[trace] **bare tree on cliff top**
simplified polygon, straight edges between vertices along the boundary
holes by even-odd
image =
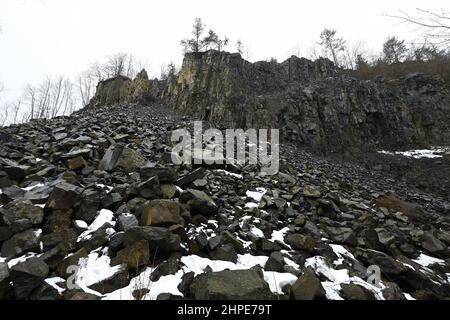
[[[396,37],[390,37],[384,42],[383,47],[384,60],[388,63],[397,63],[402,62],[404,58],[405,58],[408,51],[404,40],[400,40]]]
[[[425,39],[431,41],[435,44],[441,46],[450,46],[450,13],[443,10],[439,13],[417,8],[416,11],[416,15],[412,15],[404,11],[400,11],[398,15],[384,15],[389,17],[398,19],[403,22],[411,24],[417,28],[416,30],[424,31],[424,35]]]
[[[242,56],[244,52],[244,47],[242,42],[239,38],[236,42],[236,49],[238,53]]]
[[[229,40],[226,36],[222,40],[219,35],[214,32],[213,30],[209,30],[208,34],[202,41],[205,46],[207,49],[212,48],[213,48],[219,51],[222,51],[224,47],[228,45]]]
[[[183,47],[185,52],[200,52],[205,46],[205,44],[202,38],[203,33],[205,25],[202,22],[200,18],[196,18],[193,27],[192,33],[192,38],[188,38],[184,39],[180,42]]]
[[[323,46],[326,51],[326,52],[330,53],[336,66],[339,66],[339,62],[338,55],[340,51],[344,51],[345,49],[345,40],[336,36],[337,31],[332,29],[325,28],[320,35],[321,41],[319,44]]]

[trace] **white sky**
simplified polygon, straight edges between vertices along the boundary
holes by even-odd
[[[349,42],[362,40],[368,49],[379,51],[386,36],[396,35],[404,39],[413,38],[412,29],[384,16],[383,13],[394,14],[401,10],[412,12],[417,8],[432,10],[450,9],[449,0],[379,0],[375,1],[353,0],[328,1],[270,0],[161,0],[157,1],[141,0],[0,0],[0,23],[2,27],[0,38],[0,80],[8,87],[7,98],[18,96],[24,84],[39,82],[45,75],[61,75],[74,76],[94,61],[101,60],[107,55],[118,51],[129,52],[148,63],[150,76],[159,75],[161,65],[174,61],[177,66],[182,64],[182,52],[178,42],[189,34],[195,17],[201,17],[203,22],[220,34],[227,35],[233,43],[239,38],[250,52],[250,60],[255,61],[275,57],[280,61],[294,54],[307,55],[313,43],[318,41],[321,30],[325,27],[335,28]]]

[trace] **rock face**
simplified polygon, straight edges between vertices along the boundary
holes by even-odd
[[[415,73],[397,80],[386,82],[381,77],[369,82],[353,78],[346,72],[335,67],[331,61],[322,58],[315,61],[293,56],[281,63],[263,61],[252,63],[242,59],[240,55],[212,50],[206,52],[186,54],[179,75],[166,81],[149,80],[145,69],[133,80],[121,76],[100,82],[95,95],[88,108],[109,105],[135,103],[147,104],[156,100],[175,111],[193,115],[200,119],[208,120],[227,128],[282,128],[280,137],[286,141],[291,141],[313,150],[321,152],[408,148],[414,146],[443,145],[450,140],[450,95],[445,84],[440,77]]]
[[[127,103],[148,103],[154,101],[158,91],[158,83],[156,80],[152,81],[148,79],[147,73],[144,69],[132,80],[123,76],[119,76],[99,82],[95,95],[89,103],[88,108]]]
[[[242,59],[239,54],[231,54],[212,50],[204,53],[195,53],[186,55],[180,72],[175,82],[169,84],[162,97],[173,110],[195,114],[199,117],[234,128],[283,128],[281,133],[283,138],[320,151],[339,151],[352,149],[397,148],[433,144],[439,145],[450,139],[450,96],[443,81],[439,78],[418,74],[413,74],[403,79],[387,82],[380,79],[373,81],[362,81],[355,79],[336,69],[332,63],[324,58],[313,62],[293,56],[282,63],[270,62],[261,62],[251,63]]]

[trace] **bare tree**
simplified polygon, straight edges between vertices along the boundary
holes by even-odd
[[[226,37],[223,38],[223,39],[218,36],[216,42],[215,41],[216,47],[216,48],[219,52],[223,50],[228,44],[229,43],[229,39]]]
[[[416,30],[424,31],[425,42],[427,40],[433,41],[432,42],[437,45],[443,45],[447,46],[450,45],[450,13],[442,10],[442,13],[430,12],[432,11],[416,8],[416,14],[412,15],[404,11],[399,11],[399,14],[395,15],[384,15],[386,16],[400,20],[402,22],[410,24],[416,27]]]
[[[344,59],[344,64],[346,68],[356,70],[358,65],[358,61],[367,60],[367,57],[368,53],[363,44],[361,41],[357,41],[357,42],[350,44],[345,45],[344,52],[345,55],[343,61]]]
[[[6,103],[4,103],[1,108],[0,113],[0,127],[5,125],[9,117],[9,111],[10,105]]]
[[[77,79],[79,92],[81,101],[83,107],[86,107],[88,104],[93,95],[93,91],[95,90],[94,77],[90,75],[90,74],[86,72],[82,72],[78,77]]]
[[[209,30],[208,34],[202,41],[203,44],[206,49],[213,48],[214,48],[219,51],[222,51],[223,48],[228,45],[229,39],[225,36],[222,40],[219,35],[214,32],[213,30]]]
[[[25,118],[27,120],[35,118],[51,118],[60,115],[67,115],[74,111],[76,107],[76,100],[74,94],[73,85],[70,80],[62,76],[59,76],[54,79],[50,77],[45,78],[41,83],[35,86],[29,84],[24,88],[23,95],[23,105],[29,106],[29,112]]]
[[[409,58],[410,60],[421,61],[430,61],[439,57],[442,57],[446,55],[446,51],[441,49],[436,45],[432,43],[425,42],[425,43],[418,45],[414,43],[411,44],[410,49]]]
[[[160,79],[162,80],[166,80],[171,81],[174,79],[175,79],[177,72],[175,65],[173,62],[170,62],[167,66],[165,65],[161,65],[161,72]]]
[[[36,87],[29,84],[27,84],[24,89],[23,92],[23,97],[25,102],[29,107],[29,113],[26,118],[26,121],[34,118],[36,114]]]
[[[21,110],[22,102],[20,98],[12,105],[13,117],[13,123],[16,124],[18,123],[17,118],[18,120],[19,111]]]
[[[135,59],[133,55],[121,52],[119,52],[109,56],[105,64],[99,66],[103,73],[101,76],[103,78],[111,78],[119,76],[125,76],[129,78],[134,78],[137,72],[135,65]]]
[[[205,44],[203,41],[202,37],[205,26],[202,22],[200,18],[196,18],[194,23],[192,33],[191,31],[192,38],[188,38],[181,40],[181,44],[184,49],[185,52],[198,52],[202,51],[205,46]]]
[[[100,80],[96,76],[87,71],[81,73],[78,77],[78,87],[82,106],[85,107],[87,106],[94,94],[97,83]]]
[[[312,60],[316,60],[320,58],[320,55],[318,45],[317,43],[313,43],[307,50],[307,57]]]
[[[405,42],[404,40],[400,40],[396,37],[390,37],[384,42],[383,46],[383,50],[384,60],[388,63],[398,63],[402,61],[406,56],[408,50],[406,47]]]
[[[76,79],[78,93],[81,104],[83,107],[87,106],[89,102],[95,93],[98,82],[119,76],[124,76],[133,79],[137,74],[137,72],[147,67],[145,63],[131,54],[127,53],[119,52],[106,57],[105,62],[95,62],[90,65],[88,69],[80,73]]]
[[[50,106],[50,92],[52,84],[51,79],[52,78],[48,77],[38,86],[37,90],[38,98],[38,107],[37,112],[38,118],[44,118],[48,117]]]
[[[319,44],[322,45],[325,50],[325,52],[330,53],[336,66],[339,66],[339,60],[338,56],[340,52],[345,50],[345,40],[342,38],[337,37],[337,31],[332,29],[325,28],[320,35],[321,41]]]
[[[242,56],[244,52],[244,47],[242,42],[239,38],[236,42],[236,51]]]

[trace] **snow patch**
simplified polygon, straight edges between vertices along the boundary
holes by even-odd
[[[334,265],[338,265],[342,264],[346,257],[347,258],[352,260],[356,260],[354,256],[346,249],[341,245],[334,244],[330,244],[330,246],[333,250],[334,253],[339,257],[338,260],[334,261],[333,263]]]
[[[103,189],[106,189],[106,193],[109,194],[113,189],[113,187],[112,186],[108,186],[103,184],[98,184],[97,182],[96,186]]]
[[[82,220],[76,220],[75,219],[74,224],[77,228],[84,229],[88,229],[88,226],[86,222]]]
[[[26,254],[21,256],[17,258],[9,260],[7,264],[8,264],[8,268],[11,269],[11,268],[19,263],[25,262],[26,261],[31,258],[36,257],[36,258],[42,255],[43,254],[32,253],[28,253]]]
[[[91,225],[89,225],[88,229],[81,234],[80,235],[77,240],[79,242],[86,239],[90,239],[92,233],[93,233],[99,229],[108,222],[113,228],[115,226],[114,215],[112,211],[105,209],[101,209],[99,213]],[[114,233],[114,230],[108,230],[112,228],[110,228],[106,231],[109,233]]]
[[[416,159],[427,158],[442,158],[444,153],[446,152],[446,150],[442,148],[434,148],[432,149],[421,149],[404,151],[404,152],[399,151],[395,152],[387,151],[384,150],[378,151],[378,153],[392,155],[399,155],[407,157],[411,157]]]
[[[274,293],[279,294],[283,294],[282,288],[286,286],[287,285],[292,285],[297,279],[297,277],[292,274],[288,273],[283,273],[268,271],[264,271],[264,280],[269,284],[270,290]]]
[[[411,295],[407,293],[403,293],[406,299],[409,300],[417,300],[411,296]]]
[[[429,256],[423,253],[421,253],[421,254],[417,259],[413,260],[411,260],[419,264],[424,267],[428,267],[428,266],[436,263],[437,264],[445,265],[445,261],[444,260]]]
[[[375,295],[376,299],[381,300],[385,299],[382,293],[382,289],[386,287],[380,282],[378,287],[368,283],[362,279],[356,276],[350,277],[347,269],[336,270],[330,267],[324,257],[320,256],[314,256],[314,257],[307,259],[305,263],[305,267],[311,267],[315,272],[318,275],[325,277],[328,281],[321,282],[325,290],[327,298],[331,300],[343,300],[339,293],[340,289],[340,285],[344,283],[348,284],[352,283],[363,287],[371,291]]]
[[[252,233],[259,238],[263,238],[264,236],[264,235],[263,231],[258,228],[254,226],[253,225],[250,231]]]
[[[41,183],[38,183],[38,184],[24,188],[20,188],[23,190],[27,192],[28,192],[34,189],[39,187],[43,187],[45,185]]]
[[[110,257],[106,255],[101,255],[98,250],[91,252],[86,258],[80,258],[79,263],[79,268],[77,273],[75,282],[78,286],[82,287],[88,287],[92,285],[102,281],[114,275],[121,270],[121,266],[120,265],[112,267],[110,265]]]
[[[232,176],[238,179],[243,179],[243,176],[239,174],[233,173],[222,169],[218,169],[214,171],[217,172],[224,173],[226,175]]]
[[[284,240],[285,235],[289,232],[289,228],[287,227],[284,228],[280,230],[277,230],[273,231],[270,239],[268,240],[272,242],[278,241],[286,246],[290,248],[290,245],[286,244]]]
[[[256,188],[256,191],[246,191],[246,196],[253,199],[254,201],[259,202],[260,202],[263,196],[267,191],[265,188]]]
[[[53,278],[49,278],[45,279],[45,282],[52,287],[57,290],[60,295],[65,291],[65,289],[59,286],[58,287],[58,283],[65,283],[66,281],[66,280],[60,277],[51,277]]]

